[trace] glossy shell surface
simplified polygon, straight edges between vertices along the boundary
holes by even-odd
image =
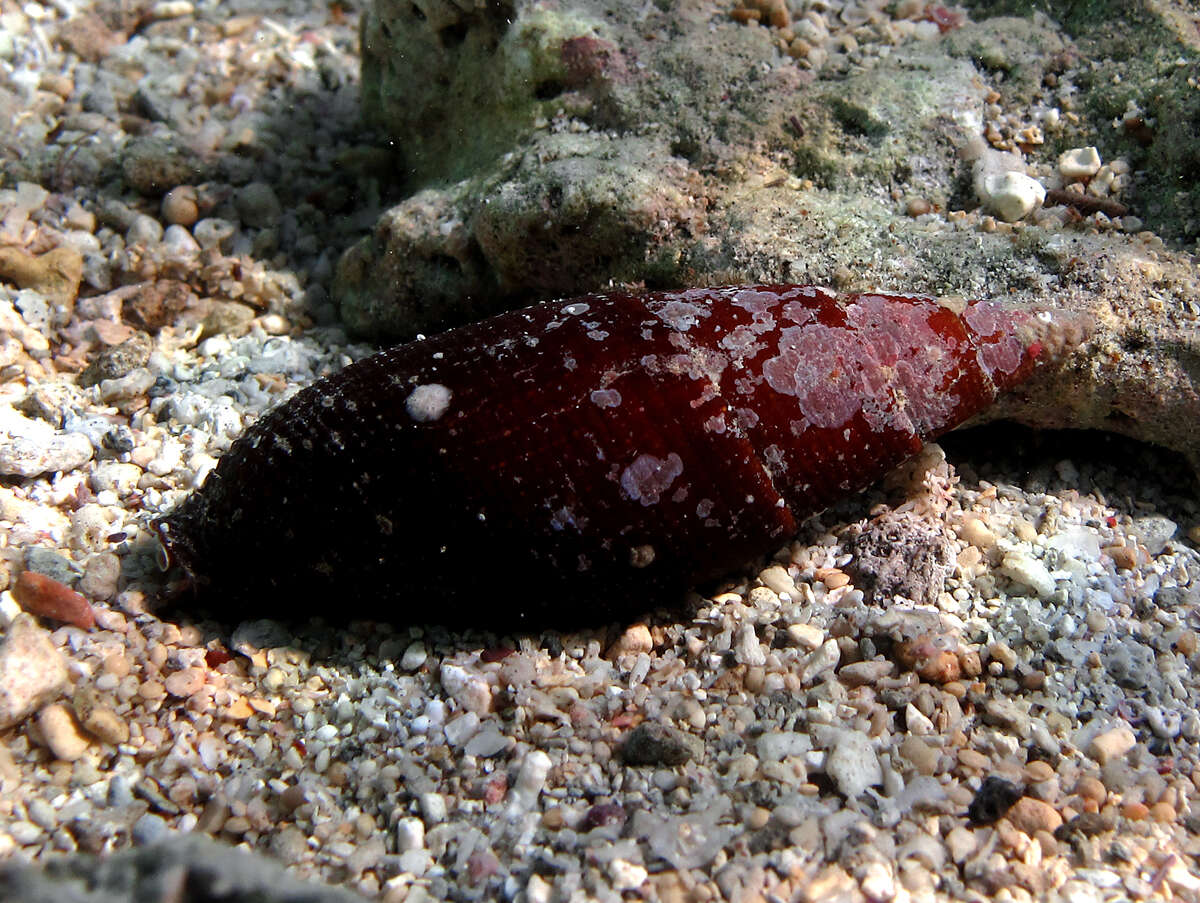
[[[814,286],[775,285],[589,296],[531,307],[371,356],[303,390],[249,427],[203,485],[157,526],[172,559],[190,571],[205,605],[257,615],[321,613],[407,622],[563,625],[625,617],[681,601],[688,586],[729,571],[785,542],[804,517],[871,483],[934,436],[959,424],[1030,373],[1057,328],[1050,314],[1007,311],[993,304],[885,294],[840,295]]]

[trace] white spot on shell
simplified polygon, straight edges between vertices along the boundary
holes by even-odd
[[[590,308],[589,304],[582,302],[574,302],[564,306],[562,309],[564,313],[571,315],[581,315],[587,312]]]
[[[682,459],[672,451],[665,460],[649,454],[640,454],[622,472],[620,480],[621,487],[631,500],[640,501],[643,506],[655,505],[678,476],[682,473],[683,468]]]
[[[602,408],[613,408],[617,407],[621,404],[622,398],[618,390],[612,389],[593,390],[588,397],[593,403]]]
[[[441,418],[448,409],[452,395],[451,390],[445,386],[437,383],[432,383],[417,386],[406,400],[406,409],[411,418],[419,423],[432,422]]]
[[[668,300],[655,308],[653,312],[665,324],[678,331],[686,331],[696,324],[701,318],[709,316],[711,312],[705,305],[678,300]]]

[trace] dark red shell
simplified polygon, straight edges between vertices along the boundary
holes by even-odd
[[[253,615],[321,613],[392,620],[516,625],[597,622],[679,602],[688,586],[731,570],[785,542],[804,517],[869,484],[938,435],[988,405],[1000,390],[1028,376],[1057,324],[1049,315],[1007,311],[995,305],[876,294],[840,296],[817,287],[781,285],[589,296],[532,307],[377,354],[309,387],[255,423],[219,463],[204,485],[157,526],[169,553],[194,576],[206,603]]]

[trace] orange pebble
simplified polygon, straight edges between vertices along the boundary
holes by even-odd
[[[1103,784],[1099,779],[1089,776],[1079,778],[1073,791],[1085,800],[1090,800],[1100,804],[1104,802],[1107,796],[1107,791]]]
[[[1174,806],[1166,802],[1158,802],[1149,808],[1149,816],[1155,821],[1161,823],[1170,823],[1175,821],[1177,813]]]
[[[13,591],[14,597],[23,610],[35,615],[49,618],[89,630],[95,626],[95,617],[91,605],[85,597],[64,584],[47,576],[31,570],[21,572]]]
[[[1127,819],[1135,821],[1145,819],[1151,810],[1143,803],[1137,802],[1132,803],[1127,803],[1122,806],[1122,815]]]

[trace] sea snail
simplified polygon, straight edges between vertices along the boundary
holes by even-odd
[[[993,303],[876,293],[843,295],[815,286],[766,285],[598,295],[536,305],[376,354],[306,388],[253,424],[220,461],[202,487],[155,525],[170,560],[186,569],[207,608],[265,615],[343,614],[396,622],[555,626],[618,619],[682,600],[687,587],[730,571],[785,542],[805,517],[874,481],[934,437],[972,416],[1044,361],[1058,358],[1080,340],[1083,327],[1077,314],[1008,310]]]

